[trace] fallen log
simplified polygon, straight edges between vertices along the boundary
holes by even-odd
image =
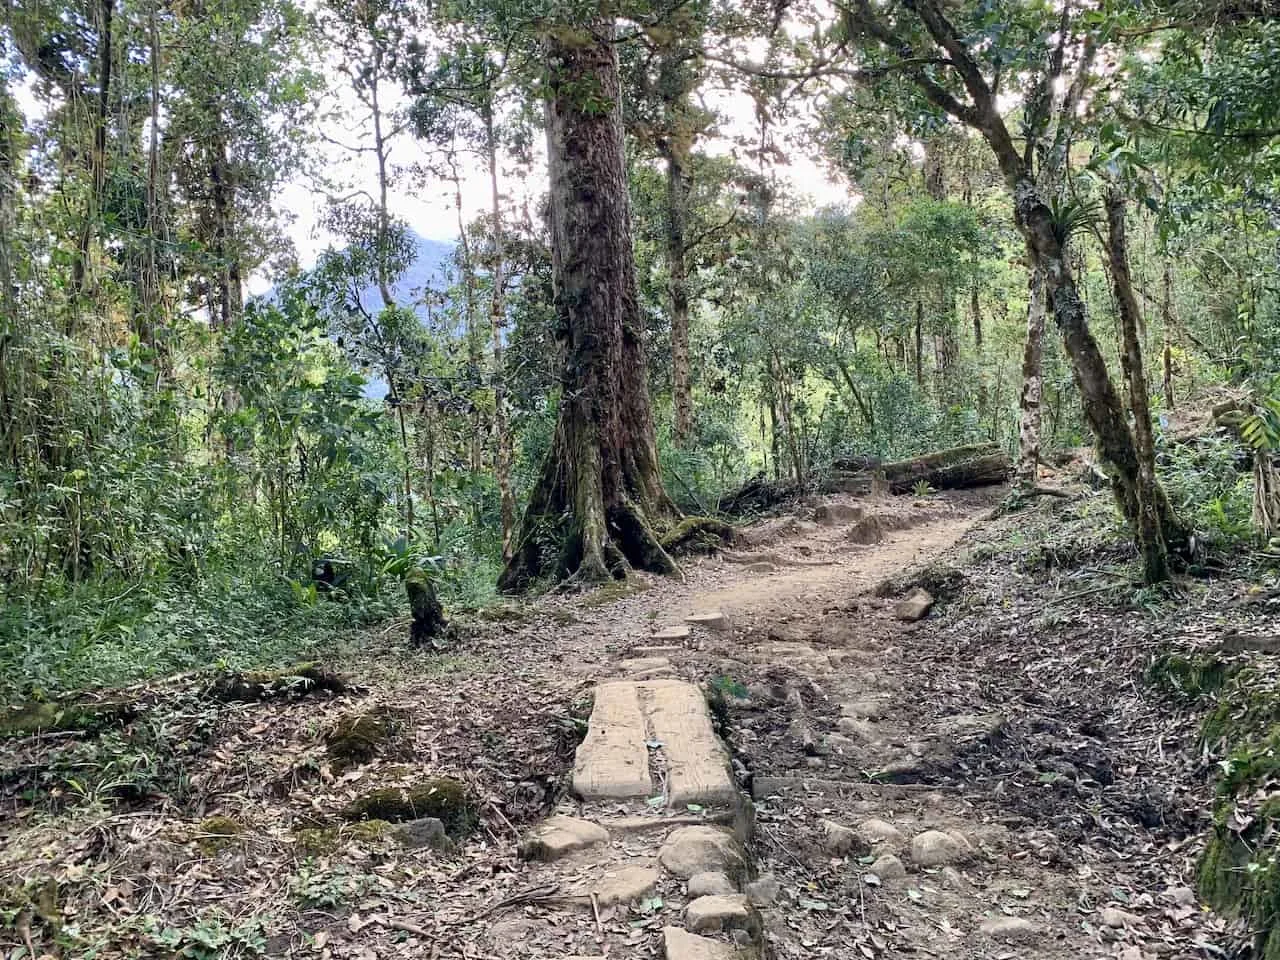
[[[834,460],[832,464],[834,470],[847,472],[862,472],[880,469],[891,482],[898,475],[927,471],[999,453],[1001,449],[996,443],[981,443],[934,451],[924,455],[906,460],[883,463],[871,458],[861,456]]]
[[[769,481],[763,474],[759,474],[749,480],[736,490],[722,496],[717,505],[718,514],[734,516],[762,512],[773,506],[801,493],[801,487],[793,480]]]
[[[922,481],[935,489],[964,489],[1004,483],[1012,472],[1012,463],[1008,455],[996,444],[978,444],[937,451],[907,460],[883,463],[864,472],[844,473],[836,481],[839,489],[851,493],[865,493],[873,487],[875,479],[881,479],[889,491],[896,494],[909,493]],[[843,470],[861,461],[847,459],[836,461],[836,467]]]
[[[908,469],[905,464],[898,473],[885,475],[890,491],[894,493],[909,493],[919,482],[925,482],[935,489],[964,489],[1001,484],[1007,481],[1012,471],[1012,464],[1008,455],[1000,452],[966,461],[921,469]]]

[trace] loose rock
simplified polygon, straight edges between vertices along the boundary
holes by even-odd
[[[911,860],[921,867],[937,867],[960,861],[965,858],[966,852],[952,835],[931,829],[922,833],[913,838],[911,844]]]
[[[687,885],[687,893],[690,898],[695,898],[711,896],[727,896],[737,893],[735,886],[724,873],[711,871],[696,874],[689,878]]]
[[[725,896],[706,896],[691,901],[686,908],[686,928],[693,933],[709,933],[738,930],[744,930],[752,940],[758,937],[761,929],[760,915],[743,894]]]
[[[886,882],[905,878],[907,874],[905,866],[898,857],[892,854],[884,854],[875,860],[869,871],[881,880]]]
[[[823,833],[823,849],[832,856],[842,857],[856,852],[860,853],[864,852],[867,845],[852,828],[843,825],[831,820],[824,819],[818,823]]]
[[[396,825],[392,834],[403,845],[411,849],[429,848],[443,851],[452,849],[453,844],[447,834],[443,821],[433,817],[426,817]]]
[[[539,824],[520,844],[520,857],[529,860],[553,861],[575,851],[606,842],[609,838],[608,831],[596,823],[561,815],[556,815]]]
[[[894,607],[894,614],[899,620],[914,622],[923,619],[931,610],[935,602],[933,596],[922,588],[917,588]]]
[[[724,830],[708,826],[693,826],[679,829],[673,832],[664,844],[659,853],[659,863],[674,876],[687,880],[697,874],[707,872],[720,872],[732,879],[740,878],[746,871],[746,858],[741,848],[729,833]]]

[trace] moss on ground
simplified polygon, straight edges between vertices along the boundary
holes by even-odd
[[[374,842],[382,840],[391,835],[393,826],[389,821],[378,819],[372,819],[350,824],[302,827],[293,832],[299,851],[308,856],[327,856],[339,851],[344,843],[351,841]]]
[[[660,538],[660,543],[664,550],[673,555],[713,553],[732,543],[736,535],[735,529],[731,524],[715,518],[694,516],[685,518],[677,523]]]
[[[0,739],[22,737],[40,733],[78,731],[91,734],[110,727],[126,723],[137,715],[137,705],[128,702],[78,703],[30,701],[0,712]]]
[[[1187,654],[1170,651],[1158,656],[1147,669],[1146,680],[1169,694],[1193,700],[1217,691],[1226,683],[1233,671],[1233,666],[1219,656],[1210,653]]]
[[[1218,704],[1202,724],[1202,742],[1224,756],[1211,835],[1197,867],[1197,890],[1202,899],[1226,917],[1241,918],[1255,934],[1251,955],[1260,960],[1280,960],[1280,796],[1276,792],[1280,784],[1280,679],[1260,669],[1248,668],[1229,675],[1221,681]],[[1172,675],[1196,681],[1197,671],[1176,663]],[[1215,671],[1210,667],[1207,677],[1212,681]]]
[[[460,781],[447,777],[426,780],[412,786],[381,788],[372,791],[356,799],[344,809],[343,816],[349,820],[383,820],[394,823],[429,817],[440,819],[450,837],[458,838],[466,835],[475,825],[477,814],[464,786]]]
[[[243,825],[233,818],[222,815],[214,815],[203,820],[199,825],[199,836],[196,843],[205,856],[211,856],[233,844],[244,831]]]
[[[367,762],[383,752],[397,740],[405,729],[407,717],[404,711],[386,707],[382,707],[369,712],[357,714],[346,714],[340,717],[325,737],[326,751],[336,768],[340,770]]]
[[[1280,690],[1274,677],[1255,668],[1243,668],[1234,674],[1230,683],[1223,688],[1218,704],[1202,724],[1202,742],[1208,747],[1224,747],[1226,753],[1245,741],[1264,737],[1280,721]]]

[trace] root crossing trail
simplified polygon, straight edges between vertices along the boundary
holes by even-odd
[[[574,796],[524,840],[531,888],[555,889],[563,899],[532,915],[494,922],[487,937],[499,956],[666,957],[670,960],[727,960],[734,957],[817,957],[1077,958],[1117,955],[1079,919],[1093,879],[1062,865],[1052,835],[1000,812],[1000,798],[975,795],[962,780],[963,753],[999,737],[1005,721],[997,710],[936,716],[909,696],[914,640],[929,628],[894,616],[895,598],[875,598],[873,588],[952,551],[988,505],[975,495],[862,503],[836,498],[746,530],[744,551],[695,565],[685,585],[657,587],[608,610],[609,632],[631,637],[610,651],[587,651],[579,668],[596,676],[594,710],[573,771]],[[1136,919],[1114,909],[1091,918],[1098,928],[1121,929]],[[711,689],[721,741],[700,689]]]

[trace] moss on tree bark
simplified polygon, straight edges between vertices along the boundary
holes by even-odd
[[[635,277],[620,105],[618,67],[611,19],[598,17],[580,26],[550,28],[545,41],[547,76],[546,127],[550,181],[552,246],[558,333],[564,347],[561,400],[554,440],[524,515],[516,549],[498,583],[504,593],[523,590],[536,581],[574,577],[588,582],[621,577],[631,568],[674,573],[677,566],[660,542],[658,532],[678,519],[679,512],[662,487],[648,389]]]

